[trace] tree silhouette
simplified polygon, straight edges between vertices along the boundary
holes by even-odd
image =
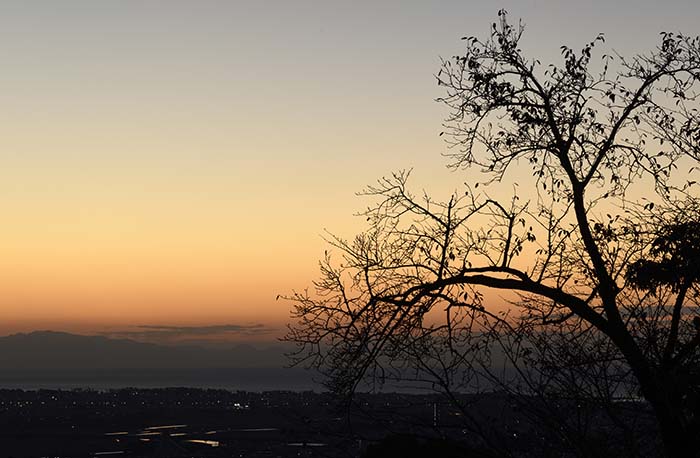
[[[374,202],[364,213],[368,229],[350,241],[330,235],[329,242],[343,254],[339,263],[325,256],[315,290],[293,293],[294,321],[286,338],[299,346],[293,360],[309,363],[325,372],[328,387],[340,393],[350,394],[365,380],[424,381],[452,396],[459,391],[498,390],[537,396],[540,401],[554,398],[595,401],[608,408],[617,397],[641,394],[651,406],[668,457],[698,456],[697,420],[699,331],[697,306],[700,247],[700,203],[693,178],[700,155],[700,118],[697,111],[700,82],[700,40],[675,33],[662,33],[659,47],[628,59],[613,52],[594,59],[594,51],[605,42],[602,34],[578,52],[562,45],[562,63],[543,66],[538,60],[526,58],[519,44],[525,27],[511,24],[502,10],[486,41],[466,36],[464,53],[444,61],[436,79],[446,95],[438,100],[451,109],[443,133],[448,140],[450,167],[465,173],[466,186],[444,201],[410,192],[408,172],[396,172],[363,192]],[[510,307],[501,307],[486,290],[503,290]],[[609,412],[610,423],[626,431],[626,421]],[[563,420],[554,429],[565,430],[569,425]]]
[[[637,287],[649,290],[655,290],[662,286],[669,286],[682,297],[686,293],[690,286],[698,281],[700,274],[700,221],[684,221],[686,222],[672,224],[659,228],[659,232],[653,240],[648,253],[649,257],[640,259],[630,265],[626,274],[628,280]]]

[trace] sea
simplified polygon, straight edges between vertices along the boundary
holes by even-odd
[[[84,389],[105,390],[131,387],[142,388],[184,387],[206,389],[223,389],[233,391],[261,392],[266,391],[324,391],[318,373],[300,368],[232,368],[210,369],[140,369],[118,369],[114,370],[98,369],[38,370],[34,369],[8,370],[0,371],[0,389],[18,389],[29,390],[50,389],[61,390]]]

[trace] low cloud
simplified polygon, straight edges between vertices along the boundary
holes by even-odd
[[[180,334],[184,333],[188,334],[203,335],[224,333],[247,334],[253,334],[268,333],[275,330],[262,324],[243,325],[229,324],[224,325],[196,326],[180,326],[158,325],[146,325],[136,326],[143,332],[161,334]]]
[[[277,329],[261,324],[251,324],[247,325],[235,324],[224,324],[223,325],[191,326],[159,325],[141,325],[132,327],[128,329],[103,332],[102,335],[114,338],[121,338],[160,343],[167,343],[202,342],[228,342],[261,337],[275,333]]]

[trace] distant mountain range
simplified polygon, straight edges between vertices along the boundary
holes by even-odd
[[[51,331],[38,331],[0,337],[0,370],[15,370],[38,369],[44,370],[65,369],[202,369],[225,368],[282,368],[285,364],[284,349],[280,346],[263,349],[257,349],[249,345],[236,345],[229,349],[207,348],[195,346],[169,346],[138,342],[132,340],[107,338],[102,336],[87,336]]]

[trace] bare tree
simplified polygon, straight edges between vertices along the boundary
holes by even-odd
[[[351,240],[330,236],[330,243],[343,254],[339,262],[324,258],[315,290],[292,294],[294,321],[286,338],[299,344],[295,359],[323,369],[330,387],[341,393],[352,393],[363,380],[409,380],[429,382],[447,394],[499,387],[523,393],[567,392],[583,399],[611,400],[620,396],[641,395],[650,405],[668,457],[698,456],[700,314],[697,307],[700,258],[700,204],[693,179],[700,156],[700,118],[697,111],[700,82],[700,40],[664,32],[657,48],[628,59],[615,53],[593,59],[595,48],[605,43],[602,34],[578,52],[562,45],[562,64],[545,66],[524,56],[519,46],[524,26],[509,23],[503,10],[486,41],[465,36],[465,53],[445,61],[436,79],[447,93],[439,100],[452,110],[445,124],[451,167],[466,174],[467,184],[446,202],[411,193],[407,185],[409,173],[399,172],[364,190],[374,203],[365,211],[368,229]],[[484,289],[505,291],[508,308],[485,299]],[[512,197],[500,197],[509,188]],[[617,424],[627,429],[626,419]]]

